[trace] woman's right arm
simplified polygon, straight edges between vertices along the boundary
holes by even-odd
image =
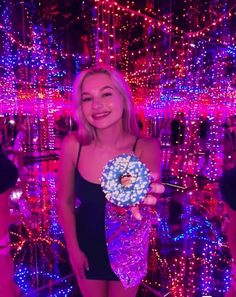
[[[58,209],[60,222],[63,229],[66,243],[72,267],[77,277],[82,278],[84,277],[84,269],[88,269],[87,259],[84,254],[80,249],[76,233],[75,209],[74,204],[74,181],[76,161],[79,147],[78,142],[75,135],[71,134],[64,138],[62,143],[59,162],[58,179]]]
[[[59,162],[58,177],[58,206],[59,216],[60,222],[64,231],[64,234],[68,250],[77,246],[78,246],[76,235],[76,228],[74,210],[74,185],[75,163],[75,151],[77,151],[78,143],[76,146],[76,140],[74,135],[70,135],[65,137],[62,143],[60,154]]]
[[[228,242],[232,257],[234,261],[235,264],[236,262],[236,231],[235,233],[236,225],[236,211],[231,208],[227,203],[226,206],[227,212],[229,216],[229,222],[227,228],[227,232]]]

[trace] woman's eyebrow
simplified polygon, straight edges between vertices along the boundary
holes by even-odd
[[[100,92],[106,89],[112,89],[113,91],[113,87],[109,86],[105,86],[101,88],[100,91]],[[90,95],[90,93],[88,92],[83,92],[82,91],[81,96],[86,95]]]
[[[82,91],[81,96],[86,95],[90,95],[90,93],[88,92],[83,92]]]
[[[105,86],[103,87],[102,87],[100,91],[104,91],[103,90],[108,88],[113,89],[113,87],[109,86]]]

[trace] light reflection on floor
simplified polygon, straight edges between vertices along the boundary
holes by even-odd
[[[175,167],[171,172],[163,172],[163,181],[167,184],[166,191],[157,206],[159,217],[157,225],[153,226],[149,256],[149,269],[144,284],[151,287],[162,296],[187,297],[214,296],[223,297],[226,289],[229,285],[230,269],[230,256],[221,231],[221,223],[223,211],[223,207],[218,193],[217,182],[191,173],[185,163],[185,172],[177,176]],[[66,278],[71,272],[64,244],[63,236],[59,225],[56,210],[56,191],[57,157],[52,155],[48,157],[28,159],[26,170],[17,186],[24,191],[20,199],[12,201],[12,213],[16,216],[21,213],[20,223],[11,226],[11,234],[13,245],[12,253],[16,267],[16,280],[26,296],[80,296],[73,277]],[[143,286],[138,296],[156,296]],[[167,186],[173,184],[180,187]]]

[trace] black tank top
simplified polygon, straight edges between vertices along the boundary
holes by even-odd
[[[80,173],[78,169],[78,164],[82,147],[80,146],[76,163],[75,178],[75,195],[77,200],[79,198],[80,204],[75,213],[76,215],[76,220],[77,236],[80,248],[87,256],[89,263],[89,271],[85,272],[88,279],[113,280],[119,280],[112,270],[110,266],[107,250],[105,235],[105,213],[106,201],[105,194],[103,193],[101,185],[87,181]],[[133,146],[133,153],[135,151],[138,140],[138,136]]]
[[[103,225],[106,199],[100,184],[90,182],[83,177],[80,173],[78,169],[78,164],[82,146],[80,146],[79,150],[76,164],[75,177],[75,195],[79,202],[81,211],[83,210],[84,225],[87,225],[88,231],[92,231],[95,225],[99,230],[98,234],[101,234],[102,231],[104,231],[104,223]],[[138,141],[138,137],[137,137],[133,146],[132,152],[135,152],[136,146]],[[96,236],[96,234],[93,235]]]

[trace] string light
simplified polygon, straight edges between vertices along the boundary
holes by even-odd
[[[15,278],[18,285],[23,292],[30,295],[35,296],[37,293],[33,285],[34,279],[37,279],[41,284],[50,281],[51,283],[55,282],[56,284],[52,294],[50,294],[50,296],[57,297],[62,296],[64,297],[69,296],[72,291],[73,287],[68,282],[68,280],[64,279],[61,280],[61,276],[54,273],[47,272],[43,271],[36,271],[31,268],[26,266],[20,265],[16,270]]]
[[[212,151],[203,176],[214,183],[222,172],[222,147],[220,143],[224,132],[222,123],[227,115],[236,112],[235,74],[233,72],[235,61],[235,39],[229,29],[234,15],[235,5],[227,9],[227,2],[207,4],[191,0],[183,2],[183,14],[175,15],[172,7],[155,10],[150,3],[141,9],[137,8],[135,1],[93,1],[96,5],[76,18],[75,22],[82,20],[86,22],[88,29],[86,33],[88,38],[84,43],[90,50],[86,53],[73,52],[67,44],[63,47],[58,41],[51,21],[37,20],[35,9],[30,1],[21,1],[23,21],[18,24],[23,27],[21,34],[14,28],[13,15],[18,7],[11,1],[2,0],[0,5],[1,15],[1,44],[2,56],[0,60],[1,77],[0,114],[25,114],[29,117],[34,116],[32,122],[32,151],[54,150],[55,146],[54,125],[55,115],[62,110],[71,112],[71,85],[75,74],[93,64],[105,63],[120,67],[131,87],[138,113],[142,115],[145,124],[144,131],[151,134],[153,128],[163,119],[174,117],[177,111],[183,110],[186,116],[185,148],[189,148],[194,139],[199,140],[199,130],[198,121],[201,113],[211,117],[208,147]],[[175,296],[191,297],[195,294],[207,294],[225,292],[229,285],[229,270],[230,262],[220,236],[209,219],[210,214],[203,216],[200,226],[190,217],[193,205],[203,213],[208,208],[214,213],[215,201],[211,200],[210,205],[205,206],[206,200],[203,196],[201,206],[198,201],[197,179],[202,169],[197,160],[198,144],[192,150],[192,157],[188,155],[184,148],[183,168],[179,168],[178,159],[173,162],[172,171],[176,176],[176,186],[181,183],[182,187],[176,190],[181,194],[185,193],[191,175],[193,182],[193,190],[185,198],[190,202],[183,212],[183,220],[188,223],[180,234],[173,235],[167,219],[158,221],[157,227],[160,243],[157,250],[155,230],[151,239],[150,270],[144,282],[153,287],[169,291]],[[22,218],[22,229],[20,234],[13,232],[13,255],[15,260],[24,258],[24,248],[43,245],[48,253],[53,245],[54,252],[65,248],[62,240],[55,209],[52,205],[55,199],[55,179],[51,176],[36,176],[37,183],[28,183],[24,191],[29,201],[29,205],[34,202],[40,204],[40,209],[34,208],[35,213],[40,213],[42,224],[30,225],[26,218]],[[173,253],[180,249],[182,244],[187,245],[185,252],[169,257],[167,247],[172,244],[176,249]],[[171,152],[167,149],[164,153],[164,162],[168,163]],[[201,275],[201,286],[196,286],[197,275]],[[214,277],[214,272],[223,277],[217,282]],[[185,275],[188,275],[189,286],[185,286]],[[215,197],[214,189],[205,189],[205,194],[208,190]],[[166,140],[166,147],[170,148],[170,141]],[[200,250],[198,243],[199,239],[203,245]],[[48,196],[52,197],[52,201],[46,200]],[[53,216],[49,220],[49,210]],[[41,166],[35,168],[40,172]],[[52,257],[47,260],[53,263]]]

